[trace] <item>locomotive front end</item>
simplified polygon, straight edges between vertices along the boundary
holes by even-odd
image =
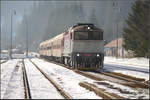
[[[99,69],[103,67],[104,55],[104,46],[103,35],[103,31],[101,29],[97,28],[93,25],[79,25],[78,27],[74,28],[72,35],[71,50],[71,60],[72,66],[78,68],[76,69],[90,70],[94,70]]]

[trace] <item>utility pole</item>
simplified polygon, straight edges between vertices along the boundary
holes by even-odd
[[[119,55],[119,51],[118,53],[119,49],[118,51],[119,47],[118,43],[119,35],[119,20],[117,22],[117,59]],[[120,9],[118,5],[118,1],[117,4],[117,16],[118,18],[116,19],[119,19],[119,17],[120,19],[119,15]]]
[[[114,10],[116,10],[115,12],[116,14],[116,21],[115,19],[116,23],[116,42],[117,40],[116,45],[116,58],[118,58],[118,27],[117,16],[118,8],[117,10],[118,7],[118,2],[113,2]],[[116,8],[117,9],[115,9],[115,8]],[[116,11],[117,11],[117,12],[116,13]]]
[[[28,23],[26,15],[25,14],[25,18],[26,30],[26,58],[28,58]]]
[[[117,59],[118,57],[118,22],[117,24]]]
[[[16,15],[16,11],[15,10],[11,10],[11,39],[10,52],[10,57],[12,60],[12,24],[13,14]],[[13,12],[12,13],[12,11],[13,11]]]
[[[150,36],[150,13],[149,12],[148,21],[149,31],[149,38]],[[148,53],[149,59],[149,68],[150,66],[150,49],[149,50],[149,55]],[[149,3],[149,8],[148,13],[149,11],[150,12],[150,4]],[[149,39],[149,44],[150,44],[150,37]],[[149,49],[150,47],[150,45],[149,45]]]

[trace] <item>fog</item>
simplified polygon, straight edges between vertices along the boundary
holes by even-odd
[[[22,11],[20,19],[17,23],[16,21],[17,26],[13,26],[15,32],[13,34],[13,47],[16,48],[16,47],[20,49],[25,50],[26,46],[26,35],[28,32],[28,43],[29,51],[38,51],[39,44],[43,41],[51,38],[63,32],[68,28],[78,23],[93,23],[98,27],[103,29],[104,31],[104,39],[108,42],[116,38],[117,28],[117,23],[118,25],[119,38],[120,37],[122,36],[122,28],[126,25],[124,21],[127,18],[128,14],[131,10],[131,6],[134,0],[108,0],[82,1],[78,1],[74,0],[76,1],[35,1],[30,3],[28,7],[28,3],[23,8],[19,8],[23,10]],[[10,31],[6,30],[4,29],[9,29],[10,25],[6,23],[6,25],[2,27],[2,38],[1,43],[2,49],[9,49],[10,41]],[[16,10],[19,9],[18,5],[16,9]],[[6,6],[12,6],[10,5],[12,4],[8,5]],[[30,1],[25,1],[27,2],[31,2]],[[6,43],[2,42],[5,41]],[[2,22],[1,25],[3,24]],[[8,46],[5,45],[7,44]]]

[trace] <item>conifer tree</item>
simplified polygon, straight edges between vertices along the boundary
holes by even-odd
[[[127,21],[126,19],[127,27],[124,28],[124,35],[123,33],[124,41],[124,45],[123,45],[126,50],[130,50],[133,51],[135,56],[138,57],[148,57],[149,49],[148,42],[150,41],[148,41],[150,37],[149,36],[149,27],[148,29],[149,20],[148,22],[149,8],[150,0],[139,0],[135,1],[135,2],[132,7],[132,12],[130,13],[129,14]]]

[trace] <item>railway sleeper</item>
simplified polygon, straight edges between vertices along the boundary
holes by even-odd
[[[149,88],[149,85],[144,83],[136,82],[137,83],[133,82],[128,82],[126,83],[121,83],[124,85],[129,86],[135,88],[147,88],[145,89]]]
[[[105,89],[99,88],[95,85],[90,83],[84,82],[80,82],[79,85],[87,89],[96,93],[96,94],[104,99],[122,99],[124,98],[120,96],[113,93],[111,93],[105,92]]]
[[[128,85],[132,87],[136,88],[140,87],[138,88],[149,88],[149,85],[148,84],[137,81],[136,80],[128,79],[125,77],[118,76],[114,74],[102,72],[100,73],[106,75],[113,77],[123,80],[127,81],[127,83],[123,83],[124,85]]]
[[[141,78],[137,78],[129,75],[121,74],[123,73],[111,72],[107,72],[110,74],[119,76],[132,79],[137,81],[144,82],[145,82],[145,79]]]

